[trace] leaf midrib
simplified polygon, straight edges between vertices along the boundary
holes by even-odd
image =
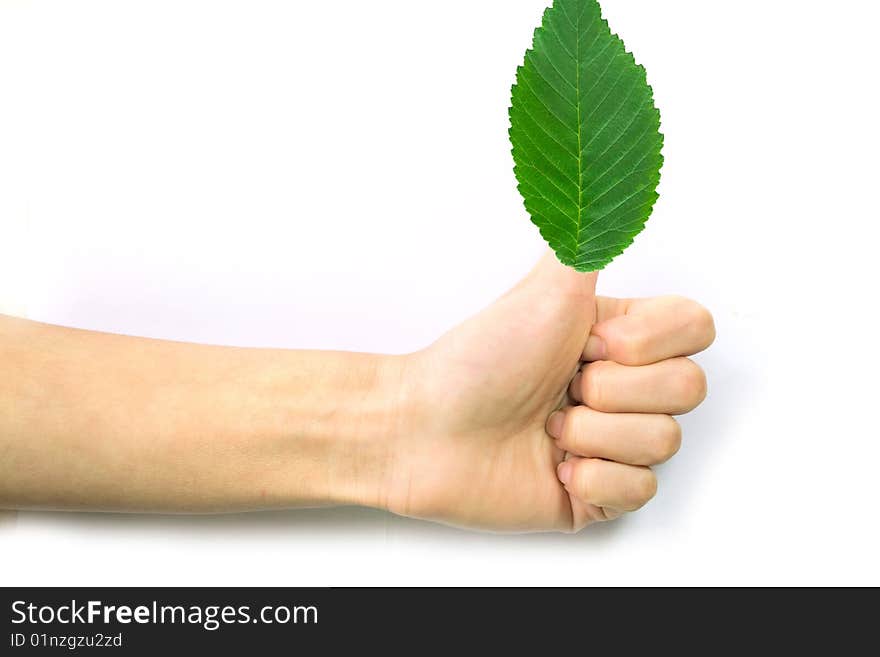
[[[581,34],[580,23],[583,12],[582,10],[578,15],[574,24],[576,36],[575,56],[576,82],[576,108],[578,135],[578,154],[577,158],[578,176],[578,193],[575,254],[579,248],[578,244],[581,239],[581,227],[583,212],[583,170],[582,125],[580,83],[581,69],[579,61],[580,53],[580,44]],[[565,13],[564,7],[562,10]]]

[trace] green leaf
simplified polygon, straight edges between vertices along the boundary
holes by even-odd
[[[527,51],[512,91],[510,136],[518,186],[530,216],[561,262],[583,272],[602,269],[632,243],[645,224],[658,197],[663,138],[659,131],[660,118],[643,66],[637,65],[619,37],[611,32],[596,0],[557,0],[545,11],[542,24],[534,33],[533,49]]]

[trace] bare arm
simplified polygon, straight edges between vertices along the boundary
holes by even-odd
[[[81,331],[0,315],[0,507],[150,511],[221,511],[332,504],[381,504],[377,497],[395,420],[394,404],[400,379],[399,359],[370,355],[205,346]]]

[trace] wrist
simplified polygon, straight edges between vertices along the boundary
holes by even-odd
[[[408,423],[407,383],[408,357],[350,353],[342,354],[323,353],[316,357],[315,367],[299,367],[283,397],[285,401],[282,416],[289,467],[282,483],[286,506],[316,505],[350,505],[387,508],[387,489]]]

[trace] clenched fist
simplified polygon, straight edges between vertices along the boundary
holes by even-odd
[[[615,299],[595,296],[597,274],[581,274],[563,266],[549,253],[521,283],[483,312],[450,331],[429,348],[407,357],[400,407],[401,430],[395,440],[381,494],[382,504],[396,513],[457,525],[503,531],[576,531],[595,521],[607,520],[642,507],[656,493],[657,481],[650,467],[670,459],[680,447],[681,430],[673,416],[693,410],[706,397],[706,378],[700,367],[687,358],[710,346],[715,334],[712,316],[697,303],[681,298]]]

